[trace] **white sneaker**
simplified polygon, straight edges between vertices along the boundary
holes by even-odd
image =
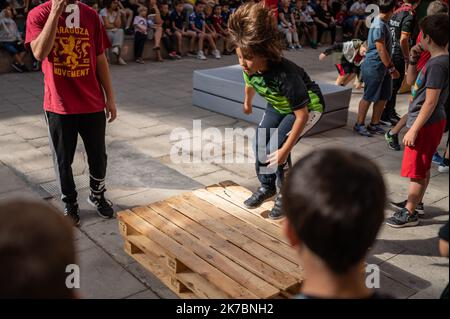
[[[199,50],[197,54],[197,59],[202,60],[207,60],[207,59],[203,51],[201,50]]]
[[[213,51],[213,54],[216,59],[221,59],[221,55],[219,49],[218,51],[217,49]]]
[[[297,44],[294,46],[296,50],[302,50],[303,49],[301,45],[299,44]]]
[[[113,53],[118,56],[120,52],[119,49],[119,47],[115,46],[117,47],[115,47],[110,51]]]
[[[118,64],[121,65],[127,65],[127,64],[123,59],[122,57],[118,57]]]
[[[441,163],[438,168],[438,171],[442,173],[449,173],[449,166],[444,163]]]

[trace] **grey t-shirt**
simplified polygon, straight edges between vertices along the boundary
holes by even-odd
[[[382,41],[386,48],[389,55],[391,55],[392,41],[392,36],[390,31],[389,26],[385,21],[381,20],[379,16],[376,16],[369,30],[368,39],[367,41],[368,45],[367,51],[364,64],[368,62],[372,65],[375,66],[382,64],[381,58],[379,56],[376,46],[376,41]]]
[[[419,73],[415,83],[411,89],[411,101],[409,106],[407,123],[407,127],[410,128],[418,116],[426,97],[426,88],[441,89],[441,91],[438,102],[431,116],[428,120],[425,125],[433,124],[442,120],[446,119],[446,114],[445,109],[449,91],[449,55],[443,55],[437,57],[431,58]]]

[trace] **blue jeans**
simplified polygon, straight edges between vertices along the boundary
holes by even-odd
[[[255,165],[257,176],[262,186],[269,189],[274,189],[277,187],[280,189],[284,181],[284,172],[287,167],[291,166],[291,156],[290,154],[286,163],[275,168],[268,168],[266,163],[268,155],[281,148],[286,141],[294,123],[296,118],[294,113],[288,114],[282,114],[275,110],[272,105],[268,104],[266,110],[257,130],[254,143]]]

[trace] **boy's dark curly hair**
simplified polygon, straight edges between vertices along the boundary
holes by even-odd
[[[230,49],[238,47],[242,50],[244,57],[249,58],[256,56],[264,57],[273,62],[279,62],[282,58],[282,52],[284,45],[277,27],[276,18],[274,12],[262,3],[254,3],[250,2],[239,7],[230,17],[228,25],[230,36]]]

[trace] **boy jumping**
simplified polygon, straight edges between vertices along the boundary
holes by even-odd
[[[290,161],[290,152],[301,137],[318,122],[324,109],[324,100],[319,87],[301,67],[282,57],[283,42],[277,31],[276,20],[273,16],[273,12],[262,4],[249,3],[242,6],[230,17],[229,28],[231,43],[235,46],[246,84],[245,91],[244,113],[248,114],[252,113],[252,100],[256,93],[260,94],[267,101],[268,105],[256,135],[255,146],[256,170],[261,186],[244,204],[250,208],[256,207],[277,193],[277,187],[281,187],[284,177],[284,168]],[[277,219],[283,216],[281,208],[281,195],[277,194],[275,204],[268,216],[272,219]]]

